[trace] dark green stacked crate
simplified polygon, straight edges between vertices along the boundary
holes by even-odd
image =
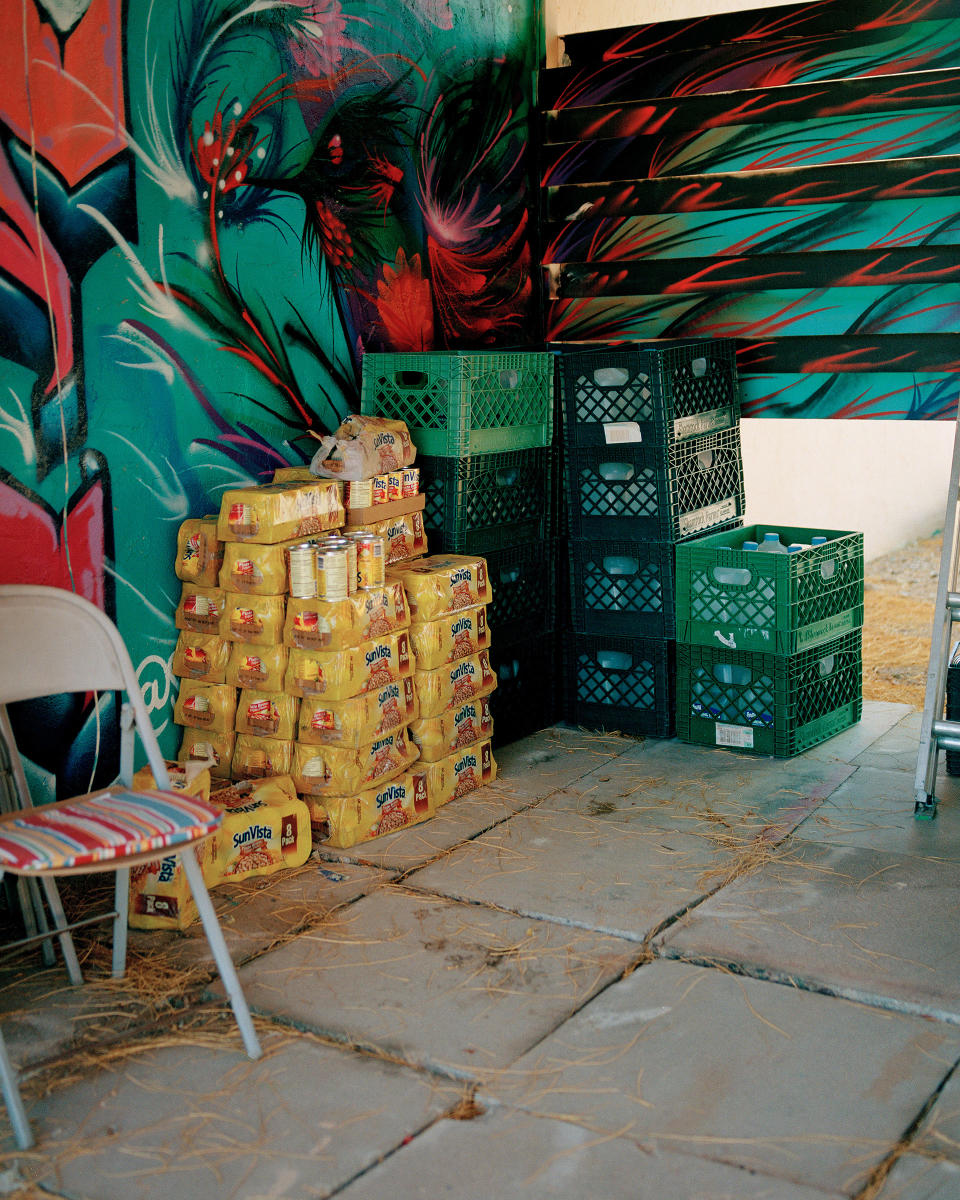
[[[675,727],[676,657],[674,553],[677,543],[708,530],[740,526],[744,500],[735,353],[732,341],[671,341],[563,349],[559,363],[563,416],[563,452],[569,523],[570,627],[564,638],[564,715],[575,725],[663,737],[672,736]]]
[[[554,723],[559,716],[556,643],[556,544],[554,524],[553,355],[541,352],[470,351],[364,355],[361,412],[404,420],[417,447],[421,491],[425,494],[424,523],[430,551],[483,555],[487,561],[493,590],[487,616],[491,632],[490,660],[499,681],[491,700],[496,746]]]
[[[859,721],[862,707],[863,539],[862,533],[778,526],[781,543],[806,547],[790,554],[743,550],[744,541],[760,542],[772,526],[753,525],[723,534],[714,534],[677,547],[676,565],[678,659],[677,664],[677,731],[682,740],[784,758],[798,754]],[[827,537],[824,545],[809,546],[817,534]]]

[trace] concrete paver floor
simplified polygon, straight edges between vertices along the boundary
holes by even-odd
[[[213,892],[266,1051],[263,1060],[247,1061],[220,995],[201,932],[133,934],[128,982],[98,979],[106,956],[92,947],[84,988],[69,988],[61,968],[28,956],[0,974],[0,1020],[21,1077],[38,1147],[17,1153],[4,1116],[0,1125],[0,1193],[92,1200],[180,1197],[210,1200],[549,1197],[655,1200],[956,1200],[960,1195],[960,931],[960,780],[941,778],[939,819],[921,824],[911,816],[919,716],[906,705],[868,702],[859,726],[793,760],[777,761],[667,741],[636,740],[557,727],[501,750],[497,784],[446,807],[431,822],[343,852],[320,851],[303,869]]]

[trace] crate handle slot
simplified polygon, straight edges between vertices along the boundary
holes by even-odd
[[[616,481],[630,481],[634,476],[634,469],[633,464],[620,462],[605,462],[599,464],[597,470],[601,478],[607,482]]]
[[[593,374],[593,379],[596,385],[602,387],[624,387],[629,381],[630,377],[627,368],[610,366],[597,368]]]
[[[596,655],[596,660],[599,666],[605,670],[629,670],[633,665],[633,655],[627,652],[611,650],[599,650]]]
[[[713,450],[703,450],[697,454],[696,459],[699,471],[705,472],[713,469],[716,464],[716,452]]]
[[[713,578],[720,584],[744,586],[752,582],[752,575],[749,569],[724,566],[714,566],[712,570]]]
[[[397,385],[404,388],[417,389],[422,389],[426,387],[428,382],[428,375],[424,372],[409,370],[396,371],[395,377],[395,381]]]
[[[515,486],[518,480],[518,469],[515,467],[498,469],[495,474],[496,483],[500,487],[510,487]]]
[[[702,357],[693,360],[691,363],[692,374],[697,378],[703,377],[707,371],[707,359]]]
[[[516,390],[519,385],[520,377],[518,371],[511,369],[505,369],[500,372],[499,380],[500,386],[505,390]]]
[[[837,563],[835,559],[831,559],[820,563],[820,574],[823,579],[827,580],[833,577],[836,571]]]
[[[501,661],[498,666],[497,671],[500,683],[517,678],[520,672],[520,665],[518,659],[514,659],[508,662]]]
[[[603,558],[602,563],[604,571],[609,575],[635,575],[639,569],[639,560],[633,557],[621,555],[610,555]]]
[[[521,571],[517,565],[512,567],[502,567],[499,572],[499,579],[501,584],[515,583],[521,576]]]
[[[713,665],[713,675],[721,684],[743,687],[751,682],[753,675],[749,667],[740,665],[719,662]]]
[[[819,660],[818,665],[818,671],[821,678],[825,678],[833,673],[836,665],[836,654],[830,654]]]

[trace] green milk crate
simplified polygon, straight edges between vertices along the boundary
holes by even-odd
[[[859,722],[862,709],[862,656],[860,628],[832,640],[789,656],[736,651],[677,643],[677,735],[682,741],[777,757],[793,757]]]
[[[692,644],[786,655],[814,646],[863,625],[864,577],[863,533],[802,527],[750,525],[731,532],[711,534],[676,546],[677,640]],[[798,543],[808,547],[788,554],[743,550],[744,541],[762,542],[765,531],[778,531],[783,545]],[[814,535],[826,536],[826,544],[809,548]]]

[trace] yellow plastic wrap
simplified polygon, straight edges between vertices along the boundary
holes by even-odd
[[[201,586],[214,587],[218,584],[218,577],[223,555],[223,545],[217,534],[217,514],[185,520],[178,530],[177,555],[175,569],[177,577],[182,581]]]
[[[279,775],[290,775],[292,770],[295,744],[292,739],[283,739],[246,734],[238,734],[231,766],[231,777],[235,780],[259,779]]]
[[[185,583],[182,587],[180,600],[175,615],[175,625],[178,630],[224,637],[224,613],[226,605],[226,594],[220,587],[208,587]]]
[[[225,681],[237,687],[271,692],[284,690],[284,679],[288,661],[288,648],[281,644],[268,646],[225,643],[231,648],[225,674]]]
[[[311,482],[289,481],[258,487],[231,489],[224,492],[218,522],[218,536],[223,542],[237,541],[263,544],[282,542],[311,536],[341,527],[345,520],[340,484],[335,480],[315,479]]]
[[[274,471],[271,482],[275,484],[294,481],[303,482],[313,482],[318,478],[310,470],[308,465],[303,466],[289,466],[278,468]]]
[[[426,554],[428,549],[422,512],[416,511],[385,520],[361,525],[347,526],[345,532],[350,533],[362,530],[373,532],[384,539],[385,563],[394,564]]]
[[[393,582],[380,589],[358,592],[344,601],[328,602],[288,597],[283,639],[288,646],[309,650],[334,651],[356,646],[410,627],[410,615],[403,586],[398,582]]]
[[[223,636],[232,641],[257,646],[279,645],[283,639],[286,597],[282,595],[268,596],[247,595],[227,592],[225,596],[224,627]]]
[[[404,585],[412,621],[422,623],[433,621],[446,614],[487,604],[493,598],[485,559],[474,556],[449,554],[445,555],[434,555],[413,563],[393,565],[387,571],[388,579],[400,580]]]
[[[295,745],[292,775],[298,792],[305,795],[350,794],[386,781],[403,773],[418,759],[418,750],[409,738],[406,727],[402,727],[367,745],[358,747],[314,746],[299,743]]]
[[[289,548],[302,543],[303,539],[296,538],[275,544],[257,544],[237,542],[224,543],[223,561],[219,577],[219,585],[228,592],[264,596],[285,594],[288,590]]]
[[[372,692],[342,701],[330,701],[324,698],[304,698],[301,703],[297,740],[306,745],[338,745],[356,747],[376,741],[384,734],[408,724],[418,717],[418,707],[413,677],[409,677]]]
[[[485,605],[444,616],[429,622],[412,624],[410,632],[410,637],[418,670],[433,670],[488,648],[490,644],[490,634]]]
[[[351,796],[307,798],[314,839],[334,848],[346,848],[421,822],[432,816],[435,810],[428,797],[424,778],[407,773],[390,782],[370,788]]]
[[[415,779],[422,780],[431,806],[434,810],[495,780],[497,773],[497,765],[493,757],[490,740],[485,740],[465,749],[461,749],[434,762],[417,764],[413,771]]]
[[[239,693],[236,710],[235,729],[237,733],[289,740],[294,739],[300,700],[281,691],[269,692],[243,688]]]
[[[180,631],[173,655],[171,669],[174,675],[208,683],[226,683],[226,671],[232,644],[218,636]]]
[[[410,735],[420,749],[422,761],[433,762],[466,747],[491,737],[493,732],[493,721],[489,696],[469,701],[457,708],[446,711],[437,716],[419,720],[410,725]]]
[[[228,684],[206,684],[183,678],[174,708],[173,721],[179,724],[213,733],[233,732],[237,708],[237,690]]]
[[[477,654],[431,671],[416,671],[414,679],[419,705],[421,719],[437,716],[447,710],[458,708],[469,700],[489,695],[497,687],[497,678],[490,665],[487,651],[481,651]]]
[[[284,686],[288,693],[299,696],[322,697],[333,700],[340,700],[368,692],[412,675],[414,668],[407,630],[397,634],[331,653],[291,649]]]
[[[236,733],[231,729],[227,734],[185,727],[181,744],[178,754],[178,762],[186,764],[210,762],[210,773],[213,778],[230,779],[232,759],[235,749]]]
[[[244,878],[270,874],[283,868],[301,866],[311,854],[310,814],[305,804],[296,795],[292,780],[287,774],[261,780],[249,781],[211,792],[210,802],[223,809],[223,819],[218,839],[215,867],[218,882],[236,882]]]

